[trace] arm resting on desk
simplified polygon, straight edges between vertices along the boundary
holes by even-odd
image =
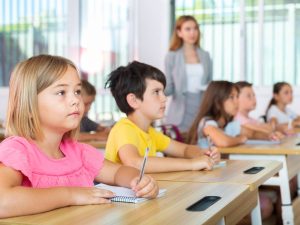
[[[71,205],[73,200],[71,197],[71,192],[69,189],[61,187],[57,188],[36,188],[22,187],[21,185],[23,177],[21,173],[8,167],[3,166],[3,164],[0,164],[0,218],[32,214],[51,210],[57,208],[65,206]]]
[[[95,180],[99,182],[105,183],[107,184],[119,186],[126,187],[133,189],[138,197],[153,198],[157,196],[159,188],[155,180],[151,177],[147,175],[143,176],[139,183],[139,179],[140,171],[135,168],[114,163],[109,161],[110,160],[105,160],[102,168]]]
[[[83,205],[109,203],[108,199],[115,196],[112,192],[94,187],[61,187],[39,188],[26,187],[22,186],[23,175],[20,172],[0,164],[0,218],[18,216],[39,213],[70,205]],[[158,191],[158,187],[154,179],[148,176],[144,176],[142,180],[137,184],[137,180],[139,179],[139,171],[133,168],[128,168],[118,165],[105,162],[101,174],[109,174],[104,176],[100,175],[99,181],[111,181],[111,183],[129,186],[135,191],[137,196],[140,197],[152,198],[157,196]],[[106,178],[110,176],[113,178]]]
[[[170,144],[166,150],[163,152],[168,156],[179,158],[184,158],[189,159],[202,157],[204,155],[210,156],[214,161],[217,164],[220,160],[220,154],[217,148],[215,147],[210,148],[212,149],[201,149],[199,146],[182,143],[174,140],[171,140]]]
[[[226,134],[223,130],[217,127],[213,126],[206,126],[203,130],[204,135],[210,137],[214,145],[218,147],[228,147],[235,146],[241,144],[243,144],[247,139],[247,137],[243,135],[239,135],[235,137],[230,136]]]
[[[167,172],[173,171],[196,170],[200,170],[205,169],[209,170],[213,168],[214,163],[212,159],[205,155],[201,155],[203,156],[190,159],[183,158],[169,157],[148,157],[147,163],[145,171],[148,173]],[[143,157],[139,155],[138,151],[135,146],[127,144],[121,147],[118,152],[120,159],[124,165],[131,166],[136,168],[140,168],[143,161]]]

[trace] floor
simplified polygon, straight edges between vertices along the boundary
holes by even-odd
[[[277,221],[277,219],[276,215],[272,215],[271,217],[265,220],[264,220],[262,224],[265,225],[282,225],[282,222],[281,221]],[[246,218],[242,220],[242,221],[237,224],[238,225],[251,225],[251,223],[249,219],[250,217],[248,218],[246,220]],[[254,223],[253,225],[255,225]]]
[[[275,215],[272,215],[271,217],[264,221],[263,220],[263,225],[277,225],[281,224],[281,221],[278,221],[278,224],[276,220],[277,219]]]

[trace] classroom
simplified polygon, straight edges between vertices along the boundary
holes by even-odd
[[[104,225],[129,224],[276,225],[300,225],[300,67],[300,0],[266,0],[251,1],[241,0],[77,0],[0,0],[0,224],[46,225],[71,224]]]

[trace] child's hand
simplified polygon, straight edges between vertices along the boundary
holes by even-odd
[[[284,132],[287,136],[291,136],[296,134],[296,131],[294,129],[290,129],[286,128],[285,130],[284,128]]]
[[[238,137],[240,138],[240,144],[244,144],[248,139],[247,137],[243,135],[239,135]]]
[[[135,177],[131,182],[131,187],[135,192],[137,197],[151,198],[155,198],[158,194],[159,188],[156,182],[151,176],[146,175],[145,174],[139,183],[139,177]]]
[[[191,160],[192,168],[190,169],[195,170],[212,170],[215,163],[213,159],[210,157],[206,155],[204,155],[202,156],[197,158],[189,159]]]
[[[106,190],[94,187],[73,187],[68,189],[70,189],[70,192],[72,201],[72,205],[79,205],[98,204],[108,203],[112,202],[108,199],[114,197],[115,195],[113,192]]]
[[[278,131],[276,131],[271,133],[270,132],[269,139],[272,140],[277,141],[282,140],[285,136],[285,135]]]
[[[217,148],[218,147],[212,146],[210,150],[207,150],[203,153],[208,156],[212,159],[213,159],[213,160],[215,164],[219,162],[221,157],[221,156]]]

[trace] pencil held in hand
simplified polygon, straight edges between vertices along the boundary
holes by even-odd
[[[208,150],[211,151],[212,151],[212,144],[213,146],[211,139],[209,135],[206,137],[208,145]]]
[[[213,163],[216,163],[220,161],[220,154],[217,150],[209,136],[206,136],[208,144],[208,150],[206,154],[208,156],[215,162]]]
[[[137,185],[142,179],[144,174],[145,168],[145,166],[147,161],[149,149],[147,146],[143,161],[142,166],[140,172],[139,179]]]
[[[293,127],[292,124],[292,120],[293,119],[289,118],[288,124],[288,128],[290,131]]]

